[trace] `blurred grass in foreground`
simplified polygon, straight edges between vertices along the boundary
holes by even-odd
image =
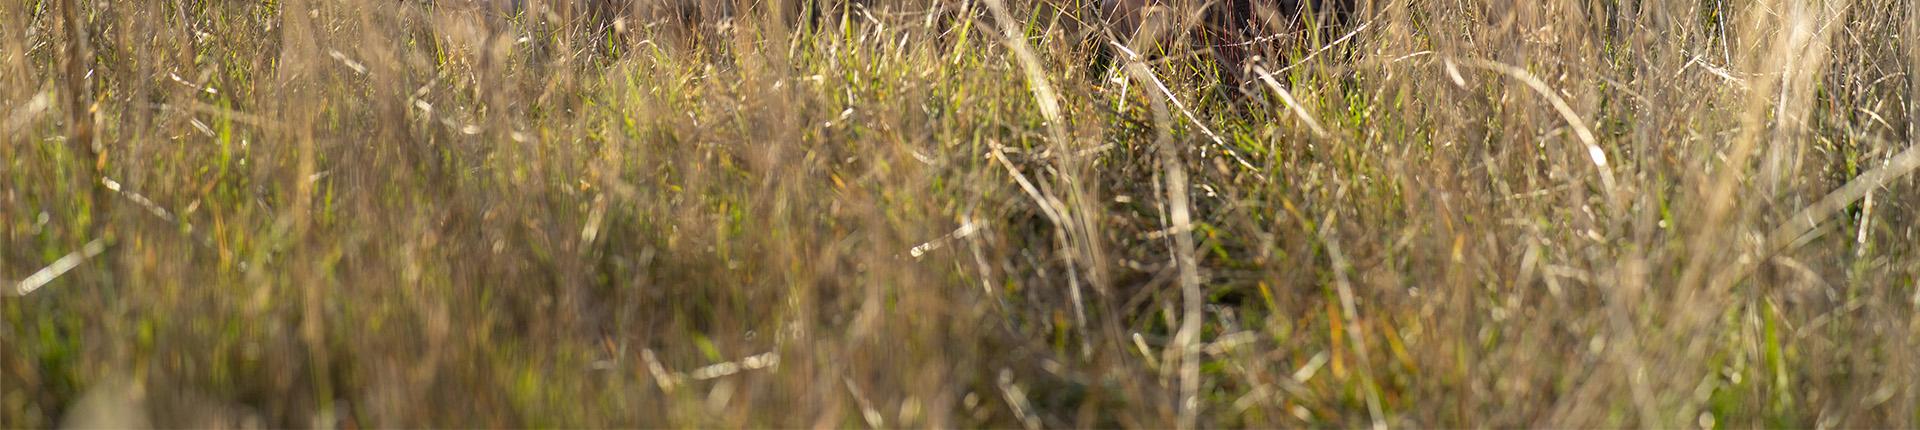
[[[0,299],[0,427],[47,427],[107,407],[160,426],[599,427],[603,426],[1156,427],[1175,426],[1915,427],[1920,417],[1920,190],[1915,181],[1920,11],[1903,1],[1370,1],[1352,26],[1305,34],[1263,65],[1273,79],[1223,88],[1205,57],[1171,49],[1142,63],[1095,68],[1109,43],[1073,1],[1014,1],[996,15],[981,1],[819,2],[817,21],[753,8],[693,24],[643,12],[600,26],[563,1],[508,15],[470,2],[331,0],[128,2],[0,0],[0,277],[14,293]],[[55,277],[33,275],[66,257],[72,269]]]

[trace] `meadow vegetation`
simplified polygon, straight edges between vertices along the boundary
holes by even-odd
[[[1245,80],[1227,81],[1203,43],[1136,44],[1129,55],[1078,0],[682,1],[714,13],[602,15],[567,0],[526,0],[519,9],[462,0],[0,0],[0,300],[0,427],[55,427],[95,397],[159,426],[644,427],[1917,427],[1920,410],[1920,152],[1913,143],[1920,122],[1920,5],[1899,0],[1360,0],[1349,21],[1282,35]]]

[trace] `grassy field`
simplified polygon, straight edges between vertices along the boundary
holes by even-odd
[[[143,420],[156,426],[523,427],[1905,427],[1920,426],[1920,155],[1920,5],[1898,0],[1370,0],[1347,23],[1289,35],[1246,82],[1226,82],[1200,43],[1141,46],[1144,56],[1122,55],[1076,0],[821,0],[799,19],[759,3],[689,21],[640,12],[612,21],[586,19],[566,1],[534,1],[517,13],[457,0],[0,0],[0,351],[0,427],[47,427],[89,419]]]

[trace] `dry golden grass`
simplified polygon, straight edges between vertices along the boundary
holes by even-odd
[[[1128,55],[1072,0],[911,0],[703,3],[703,14],[640,13],[598,22],[567,1],[532,1],[519,13],[456,0],[105,1],[0,0],[0,287],[0,428],[60,425],[450,427],[1915,427],[1920,419],[1920,151],[1916,145],[1920,9],[1899,0],[1371,0],[1345,25],[1292,36],[1242,88],[1223,87],[1206,53],[1171,44]]]

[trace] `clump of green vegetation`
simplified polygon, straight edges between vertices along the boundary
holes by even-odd
[[[139,1],[8,0],[0,6],[0,359],[0,428],[145,421],[158,426],[599,427],[1363,427],[1915,427],[1920,415],[1920,187],[1915,178],[1920,11],[1896,1],[1364,1],[1347,24],[1295,34],[1239,87],[1224,87],[1202,44],[1168,45],[1126,56],[1075,0],[701,2],[707,15],[591,15],[572,1],[532,1],[519,10],[414,0]]]

